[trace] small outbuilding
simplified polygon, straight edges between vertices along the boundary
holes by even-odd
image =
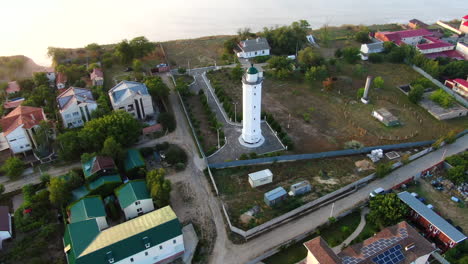
[[[310,192],[312,188],[311,187],[310,183],[307,181],[302,181],[291,185],[290,191],[288,194],[291,196],[296,196],[304,194]]]
[[[152,211],[155,209],[152,199],[146,185],[145,181],[141,180],[134,180],[127,183],[121,186],[114,191],[118,199],[120,206],[125,214],[126,220],[128,220]]]
[[[249,178],[249,182],[250,184],[253,188],[267,184],[272,182],[273,176],[272,172],[268,169],[266,169],[264,170],[248,174]]]
[[[269,206],[273,206],[277,205],[287,198],[287,193],[283,187],[278,187],[264,194],[264,199],[265,203]]]
[[[400,123],[397,117],[396,117],[385,108],[381,108],[377,110],[375,110],[372,112],[372,116],[374,117],[384,124],[389,127],[396,126],[400,125]]]
[[[12,236],[12,228],[11,215],[9,212],[9,208],[6,206],[0,206],[0,249],[2,248],[2,244],[3,240],[10,239]]]

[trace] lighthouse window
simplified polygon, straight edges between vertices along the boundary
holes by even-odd
[[[254,110],[256,107],[257,106],[254,106]]]
[[[253,119],[256,120],[256,118]]]
[[[255,131],[256,130],[252,131],[255,132]]]
[[[257,93],[254,93],[254,97],[256,94]]]

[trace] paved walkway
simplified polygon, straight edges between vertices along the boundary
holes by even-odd
[[[351,235],[347,238],[339,245],[331,249],[337,254],[343,250],[341,249],[347,246],[361,233],[364,228],[366,224],[366,216],[369,212],[369,208],[367,207],[365,207],[361,212],[361,217],[360,222],[358,226]]]

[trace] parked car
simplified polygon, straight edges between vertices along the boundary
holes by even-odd
[[[380,187],[376,189],[369,194],[371,198],[372,198],[380,194],[385,194],[385,190],[382,188]]]

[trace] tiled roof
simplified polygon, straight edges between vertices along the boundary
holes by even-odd
[[[8,86],[5,91],[9,94],[13,93],[18,92],[22,89],[21,88],[17,82],[15,81],[13,81],[8,83]]]
[[[136,94],[149,95],[148,90],[145,84],[137,82],[129,81],[121,81],[121,82],[109,90],[109,94],[113,99],[115,104],[119,104],[122,101],[129,97],[133,97]]]
[[[67,82],[67,77],[64,73],[60,73],[60,71],[57,75],[56,79],[56,83],[58,84],[63,83],[63,84]]]
[[[458,243],[466,239],[465,235],[459,231],[444,219],[429,208],[419,200],[413,196],[409,193],[405,191],[398,194],[398,197],[413,210],[428,221],[435,227],[443,233],[454,242]]]
[[[23,103],[25,99],[23,98],[14,98],[16,99],[5,102],[4,107],[6,109],[10,109],[15,108],[17,107]]]
[[[151,199],[150,195],[147,188],[145,180],[135,180],[129,182],[115,190],[116,195],[122,208],[123,209],[127,207],[138,200]]]
[[[64,110],[74,103],[76,104],[83,103],[96,103],[90,90],[83,88],[74,87],[70,87],[64,91],[58,96],[57,97],[58,104],[60,109]]]
[[[91,197],[87,197],[82,199],[75,203],[70,206],[70,222],[73,223],[79,222],[99,217],[105,217],[106,214],[102,200],[99,196],[93,196]]]
[[[468,15],[466,15],[462,18],[465,19],[467,19],[468,21]]]
[[[95,156],[88,161],[82,164],[82,166],[85,178],[87,178],[102,170],[110,170],[115,169],[115,164],[112,158],[111,157],[101,156]]]
[[[2,128],[5,136],[13,131],[20,126],[23,125],[23,128],[28,129],[38,125],[41,121],[46,120],[43,112],[42,108],[39,108],[27,106],[22,106],[20,105],[7,115],[0,120],[0,125]]]
[[[10,223],[11,219],[9,213],[9,208],[6,206],[0,206],[0,231],[10,231]],[[1,244],[1,240],[0,242]]]
[[[455,50],[446,50],[448,51],[436,52],[437,53],[424,54],[427,58],[431,58],[434,59],[440,57],[446,57],[455,59],[460,60],[464,60],[464,58],[462,54]]]
[[[468,81],[467,81],[463,79],[458,78],[456,79],[452,80],[460,85],[465,87],[468,88]]]
[[[270,49],[270,47],[266,38],[258,38],[254,39],[249,39],[242,41],[238,44],[238,46],[242,51],[247,52],[257,51],[261,50]]]
[[[162,131],[162,125],[160,124],[157,124],[143,128],[142,132],[144,135],[147,134],[156,132],[161,131]]]
[[[418,44],[416,47],[421,50],[425,50],[438,48],[447,47],[454,47],[454,45],[446,42],[440,41],[431,43]]]
[[[121,179],[118,173],[113,175],[100,176],[95,180],[90,183],[89,182],[89,187],[91,190],[95,190],[104,185],[110,183],[116,184],[120,184],[121,183]]]
[[[304,244],[304,245],[310,253],[311,252],[320,264],[336,264],[341,263],[341,261],[338,257],[328,245],[327,242],[320,237],[317,237],[305,243]]]
[[[99,78],[103,78],[103,73],[101,69],[99,68],[94,68],[93,71],[90,76],[90,79],[93,80],[99,77]]]

